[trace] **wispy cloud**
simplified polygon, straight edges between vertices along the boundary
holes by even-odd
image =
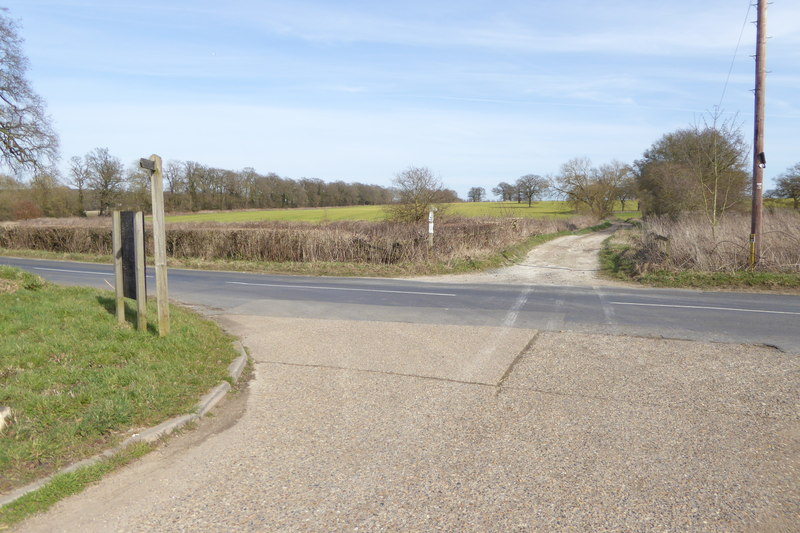
[[[460,3],[448,3],[446,8],[431,11],[421,2],[403,2],[397,10],[386,9],[386,4],[378,2],[347,4],[301,1],[297,2],[269,2],[261,17],[254,17],[248,12],[248,22],[288,37],[327,43],[368,43],[426,47],[458,47],[483,48],[540,53],[622,53],[634,55],[655,54],[696,53],[702,50],[726,50],[737,33],[744,10],[731,9],[730,2],[673,2],[666,4],[631,2],[499,2],[494,5],[495,15],[486,18],[485,12],[471,13]],[[234,7],[229,13],[236,18],[245,15]]]
[[[401,2],[297,0],[168,0],[6,0],[13,16],[21,17],[34,86],[49,103],[67,158],[104,145],[126,160],[156,151],[168,158],[191,159],[233,168],[249,165],[290,176],[311,175],[327,179],[387,180],[410,163],[431,165],[454,188],[482,185],[480,176],[511,178],[524,172],[553,172],[564,159],[585,154],[600,162],[614,158],[631,161],[663,133],[685,125],[718,103],[749,0],[677,0],[670,2],[571,0],[558,1],[498,0],[492,2],[415,0]],[[796,158],[797,64],[800,59],[800,4],[780,1],[770,6],[768,133],[772,168],[788,166]],[[727,89],[724,110],[742,113],[744,131],[750,130],[753,26],[747,23],[742,47]]]

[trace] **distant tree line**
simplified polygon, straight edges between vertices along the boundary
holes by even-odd
[[[340,181],[328,182],[315,178],[289,179],[273,173],[261,174],[250,168],[235,170],[215,168],[193,161],[172,161],[165,163],[163,170],[166,207],[168,211],[187,211],[259,208],[331,207],[338,206],[387,204],[393,201],[397,193],[394,189],[375,185]],[[88,211],[98,211],[102,216],[117,208],[150,210],[149,175],[137,167],[128,168],[106,148],[97,148],[81,157],[75,156],[70,159],[66,186],[51,173],[38,173],[28,184],[10,176],[0,176],[0,220],[8,220],[52,216],[84,215]]]

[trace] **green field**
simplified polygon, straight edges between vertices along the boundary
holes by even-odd
[[[794,206],[793,200],[789,198],[765,198],[763,201],[763,206],[766,208],[783,208],[792,209]]]
[[[308,208],[255,210],[218,211],[184,215],[166,216],[166,222],[171,223],[200,222],[218,222],[222,223],[235,222],[287,221],[318,223],[345,220],[363,220],[370,221],[383,220],[386,216],[383,206],[352,206],[348,207]]]
[[[314,223],[320,223],[345,220],[356,220],[375,221],[387,219],[385,206],[352,206],[342,207],[283,209],[226,211],[168,216],[166,221],[172,223],[195,222],[221,222],[292,221]],[[470,202],[447,204],[443,207],[443,211],[449,214],[468,217],[494,217],[567,218],[575,214],[565,201],[541,201],[528,208],[526,203],[506,202]]]
[[[170,223],[215,222],[223,223],[234,222],[285,221],[294,222],[321,223],[346,220],[357,221],[378,221],[387,219],[386,206],[363,206],[281,209],[222,211],[167,216],[166,220]],[[565,201],[539,201],[528,207],[526,203],[506,202],[466,202],[446,204],[441,208],[445,214],[467,217],[517,217],[540,218],[568,218],[576,214]],[[623,219],[641,216],[638,211],[617,211],[614,216]],[[622,209],[618,202],[617,209]]]

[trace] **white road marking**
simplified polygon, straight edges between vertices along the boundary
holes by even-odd
[[[113,272],[109,273],[99,272],[85,271],[62,269],[39,267],[33,267],[33,270],[37,270],[55,272],[71,273],[104,276],[106,277],[114,275]],[[146,279],[154,279],[154,275],[146,275]]]
[[[518,318],[519,312],[525,304],[531,291],[531,287],[529,285],[518,297],[514,304],[507,314],[502,324],[502,327],[511,328]]]
[[[350,288],[332,287],[312,286],[273,284],[238,282],[225,282],[229,284],[283,288],[321,290],[348,291],[355,292],[363,292],[384,293],[401,294],[418,295],[435,296],[454,297],[458,295],[449,293],[421,292],[393,290],[371,289]]]
[[[605,296],[603,290],[599,286],[593,285],[592,288],[597,294],[600,300],[601,306],[603,311],[606,324],[611,325],[615,323],[615,314],[612,305],[615,302],[608,302]]]
[[[662,304],[639,303],[627,302],[612,302],[609,304],[618,305],[640,306],[649,307],[656,307],[679,308],[690,309],[711,310],[715,310],[739,312],[761,313],[772,314],[800,315],[800,312],[782,311],[751,309],[721,307],[705,306],[678,305]]]
[[[498,358],[498,348],[502,340],[512,331],[513,327],[517,320],[520,312],[527,302],[530,294],[534,289],[530,286],[526,286],[519,295],[512,306],[507,313],[503,321],[499,327],[493,329],[493,333],[486,338],[486,343],[481,350],[469,365],[470,375],[474,375],[473,372],[485,367],[489,362]],[[511,368],[515,365],[513,361],[505,374],[509,373]],[[500,384],[505,379],[505,375],[500,380]],[[506,354],[501,354],[501,358]]]
[[[80,274],[89,274],[94,275],[107,276],[111,273],[97,272],[86,271],[72,270],[51,268],[37,267],[33,267],[34,270],[50,271],[55,272],[73,273]]]

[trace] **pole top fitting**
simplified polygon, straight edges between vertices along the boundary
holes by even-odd
[[[141,158],[140,157],[139,163],[139,167],[146,170],[153,172],[156,170],[155,161],[151,159]]]

